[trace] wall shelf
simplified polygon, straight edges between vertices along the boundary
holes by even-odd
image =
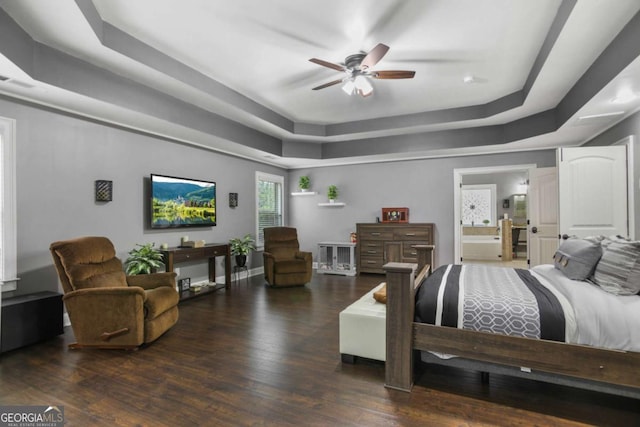
[[[303,192],[293,192],[292,191],[291,196],[311,196],[316,195],[319,193],[312,191],[307,191]]]
[[[318,203],[318,206],[325,207],[344,207],[345,205],[345,203],[340,202],[337,202],[333,203]]]

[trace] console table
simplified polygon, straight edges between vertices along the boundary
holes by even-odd
[[[173,272],[175,264],[189,262],[193,261],[208,260],[209,278],[209,282],[215,282],[216,278],[216,271],[215,258],[221,256],[225,256],[225,288],[229,288],[231,283],[231,257],[230,246],[225,243],[213,243],[197,248],[173,247],[161,251],[164,257],[164,261],[167,272]],[[206,289],[199,292],[187,291],[189,292],[180,292],[182,300],[208,293]],[[209,290],[209,292],[215,290],[214,288]]]

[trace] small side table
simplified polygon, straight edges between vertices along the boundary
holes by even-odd
[[[247,284],[248,282],[248,268],[245,264],[245,266],[239,266],[235,265],[234,267],[233,265],[233,270],[234,282],[238,283],[241,277],[241,272],[244,271],[246,272]]]

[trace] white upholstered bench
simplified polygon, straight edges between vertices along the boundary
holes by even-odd
[[[374,300],[373,293],[382,288],[385,284],[383,282],[339,313],[339,344],[342,362],[355,363],[355,356],[382,361],[386,360],[386,305]]]

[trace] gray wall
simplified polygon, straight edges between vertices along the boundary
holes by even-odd
[[[323,241],[349,241],[349,233],[355,231],[357,222],[374,222],[381,214],[381,207],[408,207],[410,212],[410,222],[433,222],[436,226],[435,240],[438,265],[453,262],[454,253],[453,194],[453,169],[522,164],[536,164],[540,167],[555,166],[555,150],[477,156],[443,158],[295,170],[289,174],[289,191],[296,191],[299,176],[308,175],[311,180],[311,190],[320,192],[316,197],[290,197],[289,224],[298,228],[301,245],[304,249],[317,253],[316,243]],[[326,201],[326,189],[331,184],[337,185],[339,190],[339,201],[346,203],[346,207],[319,207],[317,203]]]
[[[59,286],[48,248],[51,242],[86,235],[104,235],[112,240],[120,257],[125,259],[129,250],[137,243],[166,242],[171,246],[179,244],[180,236],[187,235],[194,240],[204,239],[208,242],[224,242],[247,233],[255,234],[255,170],[287,176],[286,170],[176,143],[0,99],[0,116],[16,119],[17,230],[18,288],[14,295],[46,290],[56,291]],[[217,181],[218,226],[175,231],[153,230],[148,229],[148,178],[151,173],[156,173]],[[94,202],[94,181],[99,179],[113,180],[113,201],[106,203]],[[182,275],[203,280],[207,275],[205,262],[182,268]],[[239,192],[239,206],[234,209],[228,207],[228,192]],[[262,262],[260,253],[253,253],[250,267],[260,266]]]
[[[126,252],[138,243],[150,242],[176,244],[182,235],[211,242],[226,242],[229,238],[255,232],[254,178],[256,170],[285,176],[285,189],[296,191],[298,176],[311,176],[312,189],[321,194],[311,197],[288,197],[287,224],[298,227],[302,249],[316,252],[317,242],[330,240],[347,241],[357,222],[374,222],[381,214],[381,207],[409,207],[411,222],[434,222],[436,227],[437,263],[453,262],[453,169],[534,163],[541,167],[556,165],[554,150],[329,167],[295,170],[291,171],[188,146],[3,99],[0,99],[0,115],[17,121],[16,167],[17,173],[17,202],[18,274],[21,278],[16,295],[44,290],[57,290],[58,284],[48,247],[52,241],[84,235],[106,235],[113,241],[120,257],[126,258]],[[147,180],[150,173],[156,173],[214,180],[218,183],[218,227],[175,231],[154,231],[147,228]],[[640,112],[588,143],[602,145],[611,144],[629,135],[636,135],[636,184],[640,175]],[[94,180],[105,179],[114,181],[114,201],[107,203],[95,203],[94,198]],[[318,207],[317,203],[326,201],[326,189],[332,183],[339,187],[339,200],[347,205],[339,208]],[[183,268],[183,275],[197,279],[206,277],[206,266],[198,264]],[[228,192],[239,192],[239,206],[233,210],[227,206]],[[253,253],[250,267],[259,267],[262,262],[260,253]],[[636,187],[636,212],[640,212],[640,194]],[[640,220],[636,219],[636,236],[640,236]]]

